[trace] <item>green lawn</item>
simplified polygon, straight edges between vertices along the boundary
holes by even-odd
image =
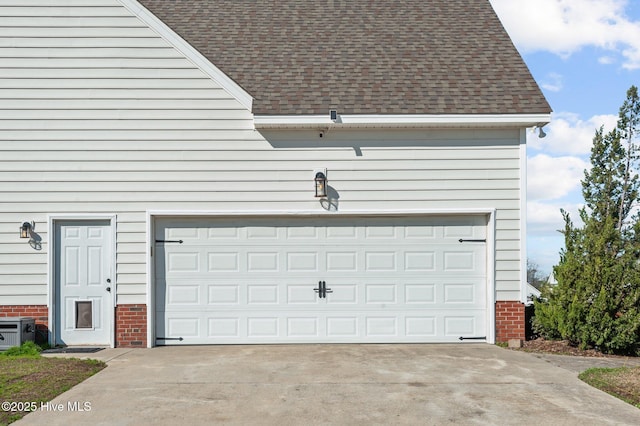
[[[0,413],[0,425],[6,425],[21,418],[29,412],[32,407],[40,407],[40,403],[49,401],[107,366],[103,362],[94,360],[82,360],[71,358],[46,358],[36,354],[31,354],[24,356],[0,356],[0,402],[4,403]]]
[[[597,388],[640,408],[640,367],[622,367],[618,368],[592,368],[580,373],[579,378],[592,386]]]

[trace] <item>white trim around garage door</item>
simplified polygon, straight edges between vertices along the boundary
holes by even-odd
[[[55,252],[55,243],[56,239],[55,224],[60,221],[87,221],[100,220],[109,221],[111,230],[110,235],[112,243],[111,263],[110,267],[112,272],[111,276],[112,282],[111,286],[114,290],[110,292],[111,296],[110,311],[106,314],[109,319],[109,323],[110,347],[115,347],[115,322],[114,313],[117,290],[116,263],[116,237],[117,215],[113,214],[56,214],[47,216],[48,235],[49,241],[47,279],[48,296],[47,301],[48,306],[49,343],[53,344],[57,332],[55,318],[56,313],[55,292],[56,285],[55,280],[56,275]]]
[[[146,216],[146,270],[147,280],[146,284],[147,304],[147,347],[155,347],[155,281],[152,251],[154,237],[154,227],[156,218],[171,217],[229,217],[263,217],[267,218],[284,217],[356,217],[360,216],[371,217],[409,217],[439,215],[488,215],[487,234],[487,271],[486,300],[487,304],[486,327],[486,342],[491,344],[495,343],[495,223],[496,209],[464,209],[442,210],[437,209],[421,210],[347,210],[336,212],[300,211],[276,211],[272,210],[258,211],[238,211],[166,210],[148,210]]]

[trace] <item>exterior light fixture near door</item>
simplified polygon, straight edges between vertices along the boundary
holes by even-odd
[[[24,222],[23,223],[20,228],[20,238],[31,238],[31,234],[34,227],[34,223]]]
[[[326,172],[318,171],[315,175],[315,197],[327,197],[327,181]]]

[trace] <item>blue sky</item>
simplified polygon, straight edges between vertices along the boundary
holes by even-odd
[[[640,0],[490,0],[494,8],[554,110],[551,123],[544,128],[547,138],[539,139],[537,133],[529,132],[527,140],[528,194],[527,246],[529,259],[537,263],[545,274],[558,262],[560,249],[564,246],[563,236],[557,231],[563,227],[560,207],[571,212],[574,222],[578,222],[577,211],[583,202],[580,182],[589,163],[589,154],[595,130],[604,124],[606,131],[615,127],[618,111],[631,85],[640,86]]]

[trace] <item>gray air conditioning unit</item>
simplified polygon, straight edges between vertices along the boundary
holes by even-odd
[[[14,346],[18,346],[27,341],[35,341],[35,322],[34,318],[26,317],[7,317],[5,318],[0,318],[0,350],[5,350]]]

